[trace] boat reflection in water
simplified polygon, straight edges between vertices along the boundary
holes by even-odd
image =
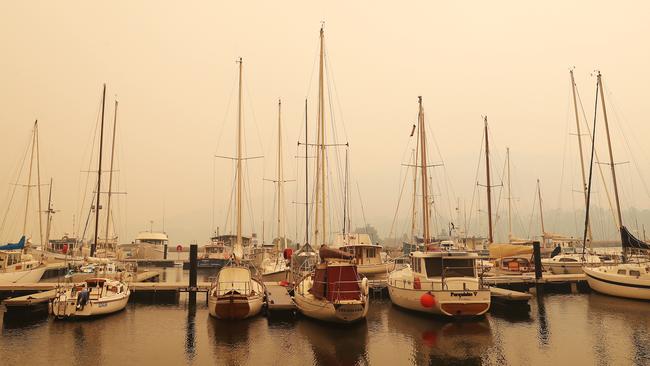
[[[350,365],[369,364],[367,350],[368,326],[366,322],[360,322],[347,325],[343,327],[339,325],[315,320],[304,317],[296,321],[296,330],[299,336],[308,341],[312,349],[314,360],[314,364],[321,365]]]
[[[448,364],[452,361],[467,364],[480,364],[493,344],[489,320],[485,318],[480,318],[464,321],[452,321],[442,318],[433,318],[427,314],[411,311],[406,311],[395,306],[384,307],[386,313],[384,317],[389,331],[411,339],[412,347],[409,361],[414,364]]]

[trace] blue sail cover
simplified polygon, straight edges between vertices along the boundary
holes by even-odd
[[[23,249],[25,245],[25,236],[22,236],[19,242],[17,243],[9,243],[5,245],[1,246],[0,245],[0,250],[14,250]]]

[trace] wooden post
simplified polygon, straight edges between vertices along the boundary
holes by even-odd
[[[536,280],[540,280],[542,277],[542,268],[541,257],[540,242],[538,241],[534,241],[533,244],[533,252],[535,268],[535,276]]]
[[[197,259],[198,245],[196,244],[190,244],[190,263],[189,286],[189,294],[188,292],[190,306],[196,305],[196,299],[197,277],[197,263],[198,263]]]

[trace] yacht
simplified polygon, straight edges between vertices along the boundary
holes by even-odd
[[[366,278],[361,279],[357,271],[357,267],[351,254],[335,249],[331,249],[324,246],[319,251],[321,262],[314,267],[313,271],[297,281],[294,291],[294,300],[301,313],[306,316],[323,321],[339,323],[351,323],[365,319],[369,307],[368,282]]]
[[[161,260],[166,258],[168,253],[169,239],[166,233],[162,232],[157,232],[146,231],[138,233],[133,243],[119,245],[119,249],[124,253],[124,257],[128,259]]]
[[[382,254],[383,246],[372,244],[369,234],[355,233],[354,234],[336,235],[334,247],[352,255],[356,262],[358,274],[365,276],[375,276],[383,274],[385,275],[389,272],[395,269],[395,263],[386,259],[382,258]]]
[[[36,260],[29,254],[22,253],[25,243],[25,237],[23,236],[18,243],[0,246],[0,284],[21,283],[35,283],[39,282],[47,268],[44,264]]]
[[[410,265],[400,270],[392,272],[388,279],[388,287],[391,300],[394,304],[407,309],[452,317],[460,317],[477,316],[485,314],[489,310],[491,297],[489,288],[483,284],[478,275],[477,261],[479,257],[477,253],[444,251],[430,252],[418,252],[410,253]]]
[[[70,287],[61,287],[52,301],[50,311],[57,319],[76,318],[82,318],[108,314],[117,312],[123,310],[128,302],[131,292],[126,283],[116,280],[108,278],[89,278],[83,282],[74,284]]]

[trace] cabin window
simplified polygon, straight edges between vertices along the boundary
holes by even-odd
[[[443,268],[445,277],[474,277],[474,260],[470,259],[445,259],[443,262],[443,258],[426,258],[426,269],[428,277],[438,277],[443,275]]]
[[[639,277],[640,275],[640,271],[636,270],[630,270],[629,272],[630,276],[634,276]]]
[[[561,258],[560,257],[559,262],[579,262],[576,259],[572,258]]]
[[[622,275],[626,275],[626,270],[623,269],[619,269],[617,272],[617,274]]]
[[[420,272],[420,259],[418,258],[412,258],[412,263],[413,271],[418,272]]]

